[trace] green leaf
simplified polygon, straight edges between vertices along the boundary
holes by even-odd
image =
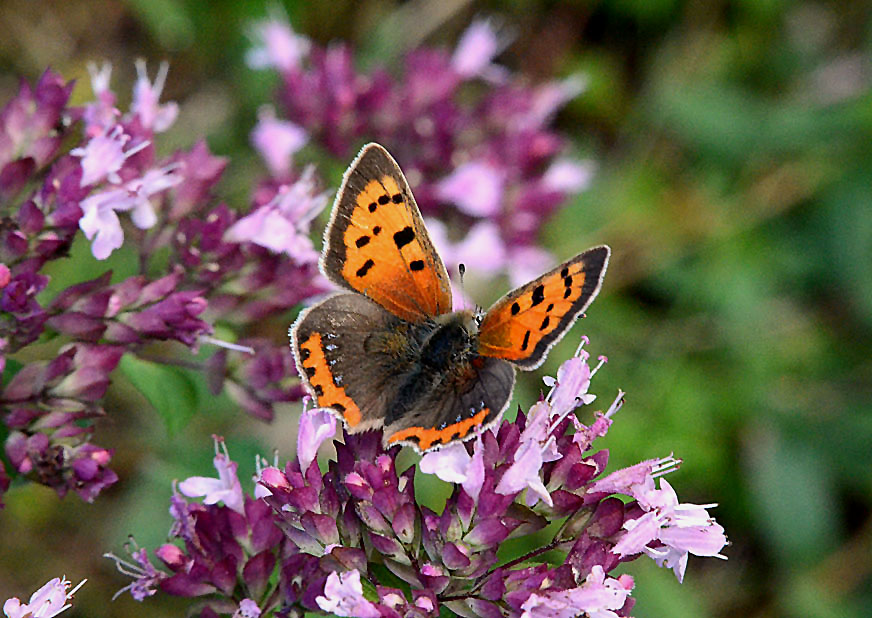
[[[198,400],[194,381],[187,371],[179,368],[163,365],[140,359],[126,354],[122,359],[120,365],[121,370],[130,381],[148,400],[162,418],[170,434],[174,435],[182,429],[198,409]]]

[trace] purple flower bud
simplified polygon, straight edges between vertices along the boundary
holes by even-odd
[[[262,597],[276,564],[276,557],[272,550],[268,549],[257,554],[248,560],[242,570],[242,578],[250,594],[258,598]]]
[[[63,126],[62,118],[73,87],[73,82],[64,83],[60,76],[48,70],[40,78],[35,88],[31,88],[26,82],[22,82],[17,97],[10,101],[0,112],[0,169],[14,158],[32,157],[38,167],[42,167],[54,156],[64,137],[63,132],[57,131],[57,126]]]
[[[492,547],[499,544],[508,537],[510,530],[499,518],[488,518],[477,524],[468,534],[464,536],[464,541],[474,546],[485,547]]]
[[[306,532],[325,546],[339,543],[340,539],[335,519],[328,515],[323,515],[311,512],[306,512],[300,517],[300,522]]]

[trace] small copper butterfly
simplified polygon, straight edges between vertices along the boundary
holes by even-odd
[[[319,268],[328,279],[351,292],[340,292],[303,311],[289,331],[299,375],[319,406],[332,409],[342,419],[351,433],[383,428],[385,447],[403,443],[424,452],[473,435],[476,427],[485,427],[494,422],[510,403],[516,369],[531,370],[542,364],[550,348],[561,338],[598,294],[610,255],[607,245],[589,249],[500,299],[487,312],[452,311],[452,297],[446,268],[431,242],[411,190],[398,164],[382,146],[372,143],[364,147],[344,175],[326,232]]]

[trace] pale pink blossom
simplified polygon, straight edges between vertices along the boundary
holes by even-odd
[[[301,469],[304,474],[315,459],[320,445],[335,434],[336,428],[336,417],[331,411],[325,408],[315,408],[310,410],[304,409],[300,417],[297,444],[297,456]]]
[[[78,224],[88,239],[92,241],[92,253],[96,259],[105,259],[116,249],[122,245],[124,236],[120,221],[116,213],[123,211],[131,211],[131,217],[134,224],[141,229],[147,229],[153,226],[157,220],[150,198],[181,182],[183,177],[177,173],[180,164],[172,164],[163,168],[150,170],[141,177],[132,180],[122,185],[92,194],[83,200],[80,205],[84,213]]]
[[[469,454],[465,445],[458,442],[453,443],[436,451],[432,451],[425,454],[419,463],[419,469],[422,473],[433,474],[445,482],[461,484],[465,492],[477,502],[485,475],[482,440],[480,433],[475,439],[473,446],[473,455]]]
[[[69,608],[71,604],[67,603],[87,580],[83,580],[70,590],[71,582],[64,577],[52,579],[31,595],[27,604],[22,604],[18,597],[13,597],[4,602],[3,611],[8,618],[51,618]]]
[[[535,92],[533,104],[528,116],[527,123],[532,126],[538,126],[549,121],[558,110],[585,90],[587,86],[587,79],[578,73],[561,80],[551,82],[539,87]]]
[[[258,605],[253,599],[246,598],[240,601],[238,609],[234,613],[232,618],[258,618],[261,614],[261,610]]]
[[[653,477],[651,481],[638,484],[646,490],[636,491],[638,504],[647,511],[642,517],[624,522],[625,534],[611,551],[616,554],[624,556],[643,552],[654,560],[658,566],[672,568],[679,582],[683,581],[689,553],[700,556],[710,556],[726,559],[720,552],[727,543],[723,528],[708,514],[707,509],[716,506],[715,504],[700,505],[679,503],[676,493],[665,478],[660,478],[660,489],[653,489]],[[649,547],[656,541],[662,546]]]
[[[376,606],[364,598],[359,570],[353,569],[342,573],[332,572],[328,575],[324,590],[324,595],[316,597],[316,602],[322,610],[343,617],[366,618],[378,618],[381,614]]]
[[[623,575],[618,578],[606,577],[603,568],[599,565],[594,565],[584,582],[577,588],[555,590],[532,594],[522,605],[522,618],[574,618],[582,614],[591,618],[619,618],[615,611],[623,607],[634,585],[633,579],[629,576]]]
[[[292,122],[276,118],[274,109],[270,106],[265,106],[260,109],[258,123],[251,135],[252,143],[261,155],[273,176],[280,177],[286,176],[291,171],[292,156],[304,146],[308,139],[306,131],[298,125]]]
[[[606,413],[597,412],[593,424],[586,426],[581,423],[574,415],[570,417],[575,427],[575,431],[573,435],[573,442],[579,446],[581,452],[587,451],[592,443],[597,437],[601,437],[606,435],[612,423],[612,417],[623,405],[625,392],[619,390],[618,394]]]
[[[272,465],[262,456],[256,454],[255,461],[255,473],[252,478],[254,485],[254,497],[258,499],[271,496],[272,492],[261,483],[263,476],[264,470],[269,469],[273,471],[278,470],[278,454],[276,451],[275,456],[275,460]]]
[[[311,44],[306,37],[295,33],[288,22],[287,17],[276,11],[270,19],[261,21],[255,24],[251,32],[251,37],[259,44],[247,52],[246,59],[249,66],[256,69],[276,67],[281,73],[298,69],[303,59],[308,53]]]
[[[110,90],[110,82],[112,67],[110,62],[104,62],[99,68],[93,63],[88,63],[87,67],[90,75],[92,90],[96,99],[93,103],[85,104],[83,117],[85,124],[85,133],[90,137],[95,137],[104,134],[116,125],[117,121],[121,114],[116,105],[116,95]]]
[[[475,160],[463,164],[458,167],[448,176],[439,181],[436,187],[436,195],[443,201],[454,204],[457,208],[466,213],[478,217],[487,217],[495,215],[501,211],[505,180],[505,172],[487,161]]]
[[[473,22],[462,35],[452,56],[452,65],[455,71],[462,77],[466,79],[480,77],[493,82],[503,81],[509,73],[505,68],[492,63],[493,59],[504,49],[508,42],[508,38],[500,36],[490,20],[480,19]]]
[[[309,236],[310,223],[328,204],[329,192],[315,194],[314,169],[310,166],[304,172],[301,178],[293,184],[283,186],[271,201],[234,223],[225,234],[225,240],[233,242],[252,242],[278,253],[286,253],[299,264],[317,262],[318,255]]]
[[[591,377],[602,364],[604,359],[592,372],[587,364],[588,354],[582,347],[588,341],[584,337],[574,356],[561,364],[556,378],[548,377],[543,380],[552,388],[547,397],[533,405],[528,414],[526,425],[519,438],[519,446],[513,463],[503,475],[494,491],[506,495],[527,489],[526,504],[532,507],[541,499],[550,506],[554,504],[541,478],[542,463],[558,460],[560,456],[553,433],[558,424],[579,405],[591,403],[596,397],[588,392]]]
[[[168,129],[175,121],[178,115],[178,105],[174,102],[169,102],[163,105],[159,104],[159,99],[164,87],[169,65],[165,62],[161,63],[154,82],[150,82],[148,78],[145,61],[140,59],[135,64],[138,76],[134,86],[131,113],[138,118],[144,128],[159,133]]]
[[[116,125],[114,129],[107,134],[101,134],[91,138],[85,146],[72,149],[70,154],[81,158],[82,176],[80,183],[82,187],[98,183],[106,179],[113,183],[118,184],[121,180],[117,172],[121,169],[127,159],[150,144],[147,140],[139,143],[126,150],[127,143],[131,140],[131,136],[126,134],[120,125]]]
[[[203,503],[209,505],[223,501],[225,506],[239,513],[244,515],[244,496],[237,473],[238,464],[230,459],[224,442],[216,437],[215,442],[216,453],[213,463],[218,473],[218,478],[194,476],[182,481],[178,486],[180,492],[189,497],[203,497]]]
[[[517,287],[525,284],[546,272],[555,264],[554,257],[547,251],[539,247],[528,245],[526,246],[514,247],[509,249],[506,268],[508,273],[511,286]]]
[[[541,499],[549,506],[553,506],[553,502],[547,489],[544,485],[540,476],[543,462],[543,445],[535,440],[529,440],[520,445],[516,453],[514,462],[501,478],[495,489],[496,493],[507,495],[527,489],[526,504],[532,507]]]
[[[455,243],[449,240],[445,225],[442,221],[428,218],[426,223],[433,243],[450,273],[456,273],[459,265],[463,264],[468,272],[477,276],[494,276],[506,267],[507,252],[497,225],[488,220],[480,221],[472,225],[465,237]]]
[[[546,189],[568,194],[576,194],[588,187],[593,177],[594,167],[591,161],[579,161],[567,158],[563,158],[553,162],[545,172],[542,178],[542,184]]]
[[[595,400],[596,396],[587,392],[590,386],[591,378],[593,374],[587,362],[589,356],[588,352],[579,347],[575,356],[562,363],[558,370],[556,379],[550,376],[543,377],[543,382],[552,388],[546,400],[551,404],[552,414],[562,417],[580,405],[588,405]]]
[[[588,489],[588,493],[619,493],[629,495],[641,503],[649,504],[649,494],[658,491],[655,486],[654,479],[677,469],[682,461],[670,456],[664,458],[646,460],[632,466],[616,471],[593,483]]]

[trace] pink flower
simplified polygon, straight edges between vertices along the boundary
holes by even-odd
[[[109,87],[112,67],[110,62],[104,62],[99,69],[95,63],[88,63],[87,67],[91,78],[92,90],[96,98],[95,102],[86,104],[83,117],[85,121],[87,135],[93,137],[103,134],[116,124],[121,112],[115,107],[116,97]]]
[[[490,277],[500,272],[506,267],[507,251],[500,236],[499,227],[489,220],[479,221],[472,226],[465,237],[457,243],[452,243],[448,238],[445,225],[441,220],[427,218],[427,227],[432,240],[450,273],[455,273],[459,264],[464,264],[468,272],[475,276]]]
[[[178,114],[178,105],[174,102],[170,102],[163,105],[159,105],[159,99],[165,84],[166,77],[168,73],[168,63],[162,62],[154,83],[149,81],[144,60],[137,60],[135,64],[138,75],[134,88],[131,113],[138,118],[144,128],[159,133],[169,128],[175,121]]]
[[[618,618],[618,614],[613,611],[623,607],[634,585],[631,577],[624,575],[616,579],[606,577],[602,566],[594,565],[584,582],[580,587],[563,590],[546,591],[541,594],[534,593],[524,602],[522,618],[573,618],[582,614],[594,618]]]
[[[271,201],[235,223],[225,232],[224,240],[234,242],[252,242],[278,253],[286,253],[300,264],[311,263],[317,261],[318,255],[309,236],[310,222],[326,207],[329,197],[329,192],[314,194],[313,167],[308,167],[298,181],[289,186],[283,186]]]
[[[562,363],[558,370],[556,379],[550,376],[543,377],[543,382],[552,388],[547,398],[553,414],[562,416],[570,412],[580,405],[587,405],[593,402],[596,396],[587,392],[590,386],[591,378],[593,374],[587,363],[590,354],[579,348],[575,356]]]
[[[618,394],[605,414],[597,412],[594,423],[588,427],[579,422],[575,416],[570,417],[575,425],[575,432],[573,435],[573,442],[579,446],[582,453],[588,450],[594,439],[601,437],[606,435],[612,423],[612,417],[623,405],[625,392],[619,390]]]
[[[465,163],[456,168],[450,175],[442,179],[436,186],[436,193],[440,200],[455,204],[459,210],[477,217],[487,217],[495,215],[501,211],[505,179],[505,175],[503,171],[490,163],[476,160]]]
[[[539,276],[551,268],[555,263],[554,257],[544,249],[534,246],[522,246],[510,248],[507,258],[507,267],[510,283],[514,288],[523,285]]]
[[[554,81],[539,87],[534,94],[533,103],[527,122],[532,126],[537,126],[547,122],[558,110],[585,90],[587,86],[587,80],[583,75],[576,74],[559,81]]]
[[[96,259],[105,259],[116,249],[122,245],[124,236],[116,211],[130,211],[134,224],[141,229],[148,229],[156,223],[156,216],[149,200],[152,196],[180,183],[183,179],[177,172],[179,164],[172,164],[162,168],[148,171],[143,177],[132,180],[119,187],[92,194],[80,202],[84,214],[78,223],[87,238],[92,241],[92,253]]]
[[[529,489],[526,498],[526,504],[532,507],[540,500],[553,507],[552,499],[540,476],[543,463],[560,459],[553,433],[558,424],[579,405],[592,403],[596,396],[587,393],[591,377],[599,368],[604,360],[592,372],[586,363],[589,355],[582,347],[588,340],[583,338],[575,356],[564,362],[558,370],[557,379],[550,377],[544,378],[545,383],[552,387],[547,397],[533,405],[528,415],[526,426],[521,434],[515,460],[499,481],[495,492],[505,495]]]
[[[679,504],[676,492],[665,479],[660,479],[660,489],[653,489],[653,477],[647,477],[652,480],[644,485],[648,491],[639,492],[638,503],[646,512],[641,518],[624,521],[623,527],[628,531],[611,551],[622,556],[643,552],[652,558],[659,566],[672,568],[680,583],[683,579],[689,554],[727,558],[719,553],[727,543],[723,528],[705,510],[717,505]],[[648,545],[657,540],[663,546],[653,547]]]
[[[12,597],[4,603],[3,610],[8,618],[50,618],[57,615],[71,606],[68,602],[78,590],[87,580],[83,580],[70,591],[71,582],[64,578],[53,578],[30,596],[28,604],[24,604],[16,597]]]
[[[125,151],[124,147],[132,137],[126,134],[121,126],[117,125],[109,134],[103,134],[93,137],[84,147],[76,148],[69,152],[74,156],[81,157],[81,163],[83,172],[80,184],[82,187],[98,183],[105,178],[116,184],[122,182],[117,173],[129,157],[146,147],[150,142],[144,141]]]
[[[237,473],[238,464],[230,459],[224,441],[216,438],[215,443],[216,455],[212,461],[218,473],[218,478],[204,477],[191,477],[178,484],[179,492],[189,497],[204,497],[203,503],[209,505],[223,501],[226,507],[244,515],[244,498],[240,482]],[[219,453],[219,446],[224,451]]]
[[[364,599],[359,570],[353,569],[342,573],[332,572],[328,575],[324,590],[324,595],[315,597],[316,602],[321,609],[339,616],[359,618],[378,618],[381,614],[374,604]]]
[[[505,37],[499,37],[490,20],[481,19],[473,22],[460,38],[451,61],[454,69],[460,76],[467,79],[479,77],[495,82],[503,81],[509,73],[505,68],[492,64],[492,59],[504,49],[508,41]]]
[[[274,109],[270,106],[264,106],[259,113],[259,120],[251,136],[252,143],[262,156],[273,176],[284,177],[291,171],[291,157],[304,146],[308,139],[306,131],[292,122],[276,119]]]
[[[593,176],[593,166],[591,162],[582,162],[566,158],[555,160],[545,173],[542,179],[543,186],[549,190],[557,191],[567,194],[575,194],[585,189],[590,183]]]
[[[543,462],[543,443],[533,439],[528,439],[519,446],[514,462],[504,474],[497,485],[495,492],[500,494],[507,495],[526,489],[530,489],[526,497],[527,506],[534,506],[540,499],[550,506],[554,506],[551,497],[540,476]],[[525,440],[523,434],[521,440]]]
[[[465,492],[477,502],[485,475],[482,438],[479,434],[475,439],[472,456],[469,454],[465,445],[461,443],[453,443],[439,450],[426,453],[419,462],[418,468],[422,473],[433,474],[445,482],[461,484]]]
[[[271,18],[257,23],[252,30],[251,36],[260,42],[260,46],[254,48],[249,51],[246,57],[247,62],[251,68],[260,69],[274,67],[281,72],[292,71],[300,67],[303,58],[308,54],[310,43],[306,37],[296,34],[292,29],[285,15],[274,14]]]
[[[592,484],[588,489],[588,493],[620,493],[630,495],[641,503],[649,503],[649,493],[657,491],[654,484],[654,478],[670,472],[678,468],[681,462],[671,456],[666,458],[646,460],[632,466],[614,472]]]
[[[258,618],[261,614],[261,610],[255,601],[246,597],[240,603],[238,608],[233,614],[232,618]]]
[[[316,408],[311,410],[304,409],[300,418],[297,445],[297,455],[301,470],[304,474],[315,459],[320,445],[335,434],[336,428],[336,417],[327,408]]]

